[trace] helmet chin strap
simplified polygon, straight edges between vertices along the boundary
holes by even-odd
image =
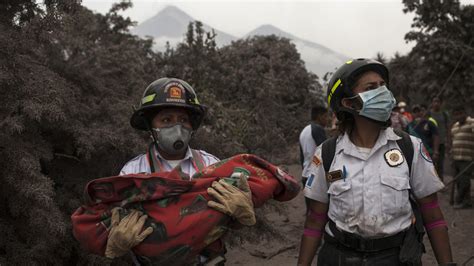
[[[153,140],[153,144],[158,151],[157,139],[154,132],[151,127],[148,120],[147,120],[142,112],[139,116],[143,121],[145,125],[148,132],[150,133]]]

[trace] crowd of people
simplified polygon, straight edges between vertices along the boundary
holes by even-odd
[[[402,101],[393,110],[391,116],[392,127],[397,128],[421,139],[423,144],[433,161],[437,173],[441,181],[445,181],[444,175],[445,175],[444,167],[446,164],[446,155],[454,171],[454,177],[458,176],[456,184],[458,192],[453,206],[455,209],[468,208],[472,208],[470,192],[470,173],[472,173],[469,163],[473,161],[474,157],[474,119],[468,116],[465,106],[456,106],[449,112],[443,108],[443,100],[438,96],[431,97],[430,107],[424,104],[413,104],[410,114],[407,104]]]

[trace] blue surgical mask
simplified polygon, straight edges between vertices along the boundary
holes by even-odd
[[[383,122],[387,121],[390,118],[392,109],[396,105],[396,101],[391,92],[386,86],[381,86],[376,89],[371,90],[364,92],[358,94],[363,103],[362,109],[359,111],[359,115],[378,121]]]

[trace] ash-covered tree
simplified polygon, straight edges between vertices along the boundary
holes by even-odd
[[[127,1],[118,3],[105,15],[95,14],[74,1],[45,1],[43,6],[34,1],[17,0],[1,6],[0,17],[0,127],[0,226],[0,265],[44,265],[94,264],[107,265],[111,262],[83,251],[71,234],[70,215],[81,203],[83,186],[92,179],[117,174],[121,166],[130,158],[145,150],[148,137],[135,132],[128,124],[132,109],[148,84],[159,77],[172,76],[189,81],[197,90],[201,101],[210,106],[209,117],[198,135],[199,145],[223,158],[242,152],[252,152],[278,162],[289,157],[289,144],[297,142],[297,133],[306,120],[314,89],[319,86],[314,75],[307,72],[293,45],[287,40],[274,37],[261,37],[240,41],[221,49],[216,48],[213,32],[204,32],[200,23],[192,23],[186,42],[163,54],[152,51],[152,41],[131,35],[128,30],[132,23],[130,19],[121,17],[120,11],[132,5]],[[114,260],[112,264],[127,263],[122,260]]]
[[[83,187],[87,181],[97,177],[114,174],[127,158],[138,152],[143,141],[127,126],[132,104],[138,98],[142,88],[157,75],[156,64],[161,58],[151,50],[151,41],[139,39],[126,31],[131,22],[117,14],[121,8],[126,8],[130,3],[119,3],[106,15],[95,14],[72,1],[46,1],[44,7],[33,1],[11,1],[7,11],[3,10],[0,28],[0,88],[3,96],[0,100],[0,159],[0,236],[0,264],[11,265],[53,265],[107,263],[100,258],[84,253],[72,236],[69,216],[80,204]]]
[[[231,132],[230,136],[242,144],[245,152],[254,153],[266,157],[270,160],[285,157],[293,143],[297,142],[299,132],[308,120],[310,107],[319,100],[318,96],[321,86],[317,80],[317,76],[307,71],[301,58],[294,45],[287,39],[278,37],[274,36],[258,36],[251,38],[237,41],[220,50],[222,59],[221,68],[224,82],[215,87],[215,94],[226,106],[232,110],[230,121],[241,121],[240,124],[223,125]]]
[[[392,72],[392,86],[400,89],[400,97],[404,99],[418,99],[428,104],[430,96],[439,95],[450,105],[471,103],[474,98],[471,85],[474,81],[474,69],[472,63],[474,56],[473,36],[474,32],[474,5],[462,5],[456,0],[436,0],[432,1],[404,0],[405,12],[414,12],[415,16],[412,26],[412,31],[406,34],[405,40],[416,42],[415,46],[407,56],[396,56],[389,65]]]
[[[257,37],[237,41],[220,49],[216,47],[213,32],[205,32],[202,28],[202,23],[197,21],[190,24],[186,36],[186,42],[179,44],[177,48],[165,51],[165,73],[170,76],[177,76],[190,82],[195,88],[202,102],[210,107],[208,117],[198,135],[195,144],[223,158],[239,153],[254,153],[270,160],[287,161],[291,144],[297,142],[297,135],[309,118],[309,112],[311,105],[320,100],[321,86],[317,80],[317,76],[308,72],[295,47],[289,40],[275,36]]]

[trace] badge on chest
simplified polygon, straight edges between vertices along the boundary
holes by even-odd
[[[384,154],[384,156],[385,160],[390,167],[395,167],[400,165],[404,162],[404,158],[403,155],[399,149],[392,149],[388,151]]]
[[[340,170],[337,170],[329,172],[326,175],[326,179],[328,183],[331,183],[341,179],[343,179],[343,172]]]

